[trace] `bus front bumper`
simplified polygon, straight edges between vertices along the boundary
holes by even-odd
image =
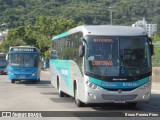
[[[0,68],[0,74],[7,74],[7,68]]]
[[[13,74],[9,72],[8,75],[9,80],[38,80],[38,76],[36,72],[36,74]]]
[[[149,87],[144,88],[145,85],[141,86],[140,87],[130,91],[120,91],[122,90],[114,91],[109,91],[104,89],[94,90],[91,88],[87,87],[87,91],[85,93],[85,99],[86,100],[82,99],[82,102],[87,103],[131,103],[144,102],[148,102],[150,100],[151,92],[151,85],[147,86]]]

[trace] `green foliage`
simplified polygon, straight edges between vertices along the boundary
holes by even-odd
[[[0,46],[0,51],[5,52],[7,52],[10,46],[14,46],[25,45],[35,46],[39,48],[42,54],[42,56],[48,57],[49,55],[50,41],[53,36],[61,33],[67,31],[67,30],[72,28],[75,27],[75,24],[73,20],[71,19],[61,18],[57,18],[41,16],[36,18],[35,25],[31,25],[23,26],[13,29],[9,30],[9,32],[6,38]]]
[[[159,27],[160,25],[160,14],[159,16],[160,10],[160,1],[158,0],[22,0],[0,0],[0,17],[1,15],[0,23],[7,23],[9,28],[13,28],[30,24],[34,25],[35,21],[36,23],[36,18],[40,16],[44,16],[61,17],[74,20],[76,24],[80,22],[81,21],[85,24],[109,24],[110,22],[110,12],[112,8],[113,18],[113,24],[130,25],[136,21],[143,18],[144,17],[150,23],[157,23]],[[157,29],[160,31],[160,28]],[[42,19],[44,18],[40,18],[38,19]]]
[[[153,37],[154,51],[154,55],[152,60],[153,66],[157,66],[160,67],[160,60],[159,62],[160,58],[160,33],[156,32],[156,34],[155,32]]]
[[[160,33],[156,32],[155,32],[153,37],[153,41],[154,43],[159,41],[160,43]]]
[[[2,44],[0,44],[0,51],[7,52],[10,46],[25,45],[29,45],[38,47],[41,51],[43,56],[49,56],[50,39],[54,36],[76,26],[86,24],[110,24],[110,14],[112,10],[113,16],[113,24],[118,25],[130,25],[136,21],[144,17],[150,23],[158,23],[158,33],[160,30],[160,1],[158,0],[22,0],[0,0],[0,15],[1,17],[0,22],[0,26],[3,22],[8,24],[0,27],[0,31],[5,29],[5,27],[10,28],[8,35]],[[154,64],[157,64],[158,56],[160,53],[160,48],[156,45],[155,50]],[[160,40],[160,34],[155,32],[153,39],[154,44]]]

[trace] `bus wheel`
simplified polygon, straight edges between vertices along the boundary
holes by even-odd
[[[32,80],[32,81],[35,85],[38,81],[39,80]]]
[[[77,97],[77,88],[75,84],[74,92],[75,104],[79,107],[83,107],[84,105],[84,103],[80,101]]]
[[[64,97],[65,95],[65,93],[64,92],[60,90],[60,86],[59,81],[57,83],[59,95],[59,97]]]
[[[15,80],[11,80],[11,83],[15,83]]]
[[[137,104],[138,103],[128,103],[128,106],[131,108],[135,108]]]

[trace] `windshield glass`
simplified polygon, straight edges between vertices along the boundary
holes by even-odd
[[[149,49],[149,44],[146,37],[121,37],[119,38],[120,44],[120,63],[121,69],[120,67],[121,73],[121,75],[128,76],[134,76],[141,75],[148,72],[150,70],[151,66],[150,54]]]
[[[0,67],[6,67],[7,66],[7,62],[5,57],[0,57]]]
[[[15,67],[37,67],[38,65],[38,54],[21,54],[17,53],[19,54],[15,53],[11,53],[13,54],[10,54],[9,58],[9,62],[10,66]]]
[[[149,71],[151,67],[151,64],[149,50],[149,44],[147,38],[148,37],[117,37],[97,36],[87,36],[86,41],[87,39],[87,45],[86,64],[86,72],[89,73],[96,75],[107,76],[135,76],[143,74]]]

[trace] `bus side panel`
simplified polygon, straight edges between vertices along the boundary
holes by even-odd
[[[83,98],[84,91],[83,78],[80,70],[78,66],[75,61],[71,60],[51,60],[50,64],[51,66],[51,81],[52,85],[54,85],[57,89],[57,76],[59,76],[60,85],[60,89],[64,92],[70,95],[70,96],[74,96],[74,91],[73,87],[74,80],[76,81],[78,89],[78,96],[81,100],[80,96],[81,97]]]
[[[71,78],[72,84],[73,86],[73,82],[76,81],[78,93],[78,98],[82,101],[84,99],[84,95],[85,91],[84,93],[85,89],[84,84],[84,79],[81,72],[79,67],[75,61],[71,60],[70,63],[71,68],[70,69]],[[74,88],[73,90],[73,95],[74,93]]]
[[[72,91],[73,91],[71,79],[70,74],[70,64],[69,60],[51,60],[51,69],[50,67],[51,71],[51,82],[57,89],[57,77],[59,77],[59,82],[61,91],[62,91],[70,95],[72,95]]]
[[[55,65],[55,63],[56,65],[55,60],[51,59],[53,60],[50,60],[50,70],[51,76],[50,74],[51,78],[51,83],[56,89],[57,87],[57,75],[59,75]]]
[[[38,79],[40,79],[41,75],[41,65],[39,63],[38,70]]]

